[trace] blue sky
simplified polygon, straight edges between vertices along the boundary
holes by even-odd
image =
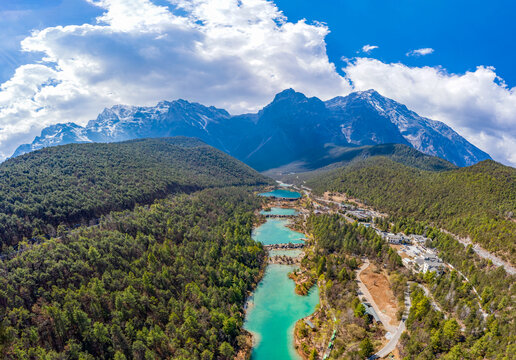
[[[38,54],[25,53],[20,50],[20,42],[26,37],[30,35],[33,30],[41,30],[51,26],[81,24],[89,22],[94,22],[94,19],[102,13],[101,9],[94,6],[81,0],[3,0],[0,3],[0,26],[2,29],[2,35],[0,38],[0,82],[4,82],[10,78],[18,66],[28,63],[38,59]]]
[[[370,55],[386,62],[401,62],[413,66],[442,66],[450,72],[461,73],[474,70],[479,65],[494,66],[498,75],[511,87],[516,86],[516,2],[509,0],[486,1],[472,0],[398,0],[394,1],[378,0],[329,0],[324,1],[302,0],[277,0],[276,3],[291,21],[302,19],[326,22],[331,31],[326,39],[330,60],[338,64],[341,57],[353,57],[365,43],[378,46]],[[407,51],[420,48],[432,48],[436,51],[429,56],[413,57],[406,57]]]
[[[82,124],[92,119],[106,107],[119,103],[134,105],[153,105],[162,100],[181,98],[226,108],[233,113],[253,111],[268,103],[276,92],[291,87],[308,95],[326,99],[351,92],[373,88],[424,116],[445,122],[474,144],[505,164],[516,165],[516,58],[514,17],[516,5],[508,0],[485,2],[476,1],[370,0],[351,1],[265,0],[4,0],[0,4],[0,160],[10,155],[18,144],[31,141],[46,125],[71,121]]]

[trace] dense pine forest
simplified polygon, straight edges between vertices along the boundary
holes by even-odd
[[[0,316],[0,358],[16,359],[232,359],[236,351],[246,340],[240,336],[243,319],[243,308],[246,295],[255,285],[266,254],[260,244],[250,238],[254,219],[253,211],[260,206],[260,201],[246,189],[227,188],[206,190],[189,195],[176,195],[147,206],[138,206],[132,211],[113,213],[102,218],[98,227],[81,227],[36,247],[8,261],[0,262]]]
[[[309,265],[326,284],[322,290],[334,314],[338,314],[337,335],[332,358],[361,359],[372,354],[371,344],[375,340],[374,327],[363,313],[356,299],[356,284],[352,281],[355,274],[351,271],[358,267],[359,257],[365,256],[388,270],[393,290],[401,304],[406,282],[411,281],[411,299],[412,303],[407,322],[407,330],[400,339],[400,355],[407,360],[421,360],[444,359],[449,360],[514,359],[516,352],[516,318],[513,306],[515,293],[515,276],[510,276],[501,268],[495,268],[461,245],[447,234],[414,221],[399,221],[391,227],[409,233],[415,229],[425,229],[430,232],[432,246],[438,250],[441,257],[455,266],[455,271],[445,271],[441,276],[434,273],[412,274],[401,266],[401,259],[394,250],[371,229],[357,224],[349,224],[338,215],[319,215],[309,217],[307,225],[317,244]],[[423,284],[429,288],[433,297],[440,305],[445,313],[435,310],[431,305],[431,299],[424,294],[418,284]],[[367,331],[361,333],[355,330],[357,325]],[[348,315],[352,310],[354,317],[346,316],[346,308]],[[478,292],[478,297],[472,290],[473,285]],[[461,274],[469,278],[468,283]],[[332,323],[329,313],[326,317]]]
[[[267,171],[263,173],[274,178],[279,178],[287,183],[299,183],[310,180],[318,175],[324,176],[328,171],[347,166],[366,159],[380,157],[384,157],[403,165],[423,170],[434,171],[440,171],[457,169],[457,166],[443,159],[433,156],[425,154],[407,145],[390,143],[391,144],[382,144],[353,147],[334,147],[331,152],[331,157],[325,157],[320,162],[313,164],[313,169],[308,169],[301,163],[294,166],[288,166]]]
[[[330,164],[320,170],[345,166],[354,161],[380,156],[386,157],[397,163],[424,170],[437,171],[456,169],[457,166],[441,158],[425,154],[407,145],[391,143],[385,144],[370,145],[355,147],[335,147],[332,152],[333,158],[327,160]]]
[[[344,192],[394,216],[401,217],[410,217],[437,225],[461,236],[470,238],[488,250],[492,251],[516,264],[516,217],[516,169],[488,160],[469,167],[445,171],[427,171],[407,166],[383,157],[374,157],[363,161],[358,161],[348,166],[319,175],[307,182],[307,186],[311,187],[318,192],[331,191]]]
[[[237,160],[195,139],[178,137],[174,138],[149,139],[107,144],[75,144],[48,148],[14,158],[0,164],[0,239],[4,252],[24,238],[29,238],[39,235],[56,235],[59,225],[73,226],[77,224],[86,224],[113,210],[124,210],[137,204],[150,203],[171,193],[198,191],[204,188],[232,185],[246,185],[265,184],[270,181]]]

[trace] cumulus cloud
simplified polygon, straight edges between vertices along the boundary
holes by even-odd
[[[365,53],[369,53],[373,50],[378,48],[378,46],[372,45],[366,44],[368,45],[364,45],[361,50]]]
[[[435,51],[434,50],[433,48],[423,48],[419,49],[415,49],[410,51],[406,53],[406,56],[423,56],[431,54]]]
[[[463,74],[451,74],[438,67],[410,67],[399,63],[387,64],[375,59],[365,58],[358,58],[348,63],[343,70],[356,90],[375,89],[383,95],[404,104],[421,115],[445,122],[468,140],[500,161],[516,166],[516,88],[510,88],[497,76],[494,68],[480,66],[474,71]]]
[[[242,2],[235,0],[171,0],[171,6],[158,6],[149,0],[86,0],[105,11],[95,24],[51,27],[34,33],[22,42],[22,50],[41,54],[41,60],[36,64],[19,67],[12,78],[0,86],[0,159],[10,156],[17,144],[30,141],[44,127],[54,123],[72,121],[82,124],[96,116],[104,107],[119,103],[139,105],[151,105],[161,100],[181,98],[226,108],[235,113],[254,110],[271,100],[274,93],[292,87],[307,94],[328,97],[349,92],[351,87],[336,71],[334,64],[330,63],[327,56],[325,38],[329,29],[321,24],[310,24],[305,21],[289,22],[272,2],[261,0],[249,0]]]

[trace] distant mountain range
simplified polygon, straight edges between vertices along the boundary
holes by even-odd
[[[338,162],[342,154],[355,147],[391,143],[404,144],[427,154],[445,159],[458,166],[468,166],[491,157],[467,141],[444,123],[419,116],[402,104],[384,97],[373,90],[352,93],[345,97],[337,97],[325,102],[315,97],[308,98],[304,94],[288,89],[276,95],[273,101],[257,113],[233,116],[224,110],[182,100],[160,102],[154,107],[142,107],[117,105],[104,111],[84,127],[71,123],[53,125],[47,128],[30,144],[21,145],[15,152],[14,156],[46,147],[73,143],[96,142],[115,142],[140,138],[178,136],[197,137],[241,160],[257,170],[262,171],[278,168],[298,168],[308,170]]]

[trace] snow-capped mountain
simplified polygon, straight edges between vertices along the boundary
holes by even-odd
[[[179,99],[171,102],[165,101],[158,103],[156,107],[138,107],[117,105],[103,111],[96,119],[89,122],[85,128],[90,139],[97,142],[112,141],[120,141],[130,139],[146,137],[162,137],[175,135],[179,132],[188,132],[198,137],[210,132],[210,128],[231,116],[224,110],[204,106]]]
[[[31,144],[24,144],[18,147],[14,153],[13,157],[29,152],[37,150],[45,147],[69,144],[70,143],[78,143],[93,142],[87,135],[85,128],[70,122],[69,123],[52,125],[42,130],[41,135],[35,138]]]
[[[448,126],[441,122],[422,117],[410,110],[406,106],[395,101],[384,97],[374,90],[356,92],[344,97],[338,97],[326,102],[327,107],[333,114],[333,118],[340,126],[347,142],[358,145],[367,145],[385,143],[396,143],[407,144],[424,153],[445,159],[459,166],[467,166],[489,158],[489,155],[474,146]]]
[[[401,104],[382,96],[373,90],[353,93],[345,97],[337,97],[325,102],[315,97],[310,98],[289,88],[276,95],[273,101],[257,113],[232,116],[225,110],[181,100],[160,102],[154,107],[141,107],[117,105],[103,111],[96,119],[91,121],[84,127],[71,123],[54,125],[47,128],[30,144],[21,145],[13,156],[45,147],[77,142],[109,142],[140,138],[174,136],[178,135],[196,137],[234,156],[259,170],[266,170],[297,162],[312,164],[309,168],[314,168],[322,161],[327,164],[340,148],[374,144],[397,143],[408,145],[424,153],[440,157],[460,166],[466,166],[491,157],[477,148],[443,123],[422,117]]]

